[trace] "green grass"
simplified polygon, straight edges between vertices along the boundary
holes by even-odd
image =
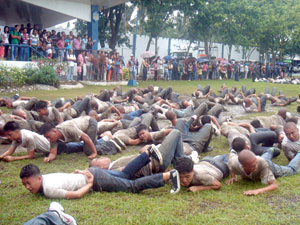
[[[139,194],[119,193],[90,193],[78,200],[58,200],[64,207],[66,212],[74,216],[79,224],[85,224],[89,225],[96,224],[299,224],[300,218],[300,191],[299,187],[300,175],[278,179],[279,190],[258,196],[247,197],[243,195],[243,191],[264,186],[259,183],[241,181],[229,186],[222,182],[223,186],[220,191],[206,191],[195,193],[190,193],[184,188],[176,195],[169,195],[170,186],[153,190],[146,190]],[[23,187],[18,176],[21,168],[29,162],[28,160],[10,163],[0,162],[0,177],[1,181],[0,188],[0,224],[22,224],[26,221],[44,212],[53,200],[47,199],[40,195],[32,195]],[[84,154],[62,154],[49,164],[42,163],[42,156],[30,161],[40,167],[42,173],[63,172],[72,172],[76,169],[82,169],[88,166],[89,161]],[[35,96],[39,98],[52,100],[61,97],[69,98],[84,95],[88,93],[98,93],[103,87],[89,86],[82,89],[49,91],[33,91],[19,94],[23,96]],[[231,87],[235,85],[239,87],[244,84],[248,87],[254,86],[259,94],[264,91],[265,83],[254,83],[242,80],[238,83],[231,81],[200,81],[202,87],[209,83],[214,90],[218,90],[221,84],[224,83]],[[156,84],[162,87],[172,86],[175,91],[184,94],[191,94],[196,88],[198,82],[181,81],[177,82],[165,82],[161,81]],[[214,137],[211,144],[215,148],[211,155],[223,154],[228,151],[227,140],[223,137]],[[276,85],[268,84],[271,88],[276,86],[277,90],[282,89],[289,96],[298,96],[299,86],[295,85]],[[138,151],[139,147],[131,147],[124,155],[132,154]],[[282,164],[288,164],[283,154],[275,162]],[[259,115],[271,115],[269,113],[253,114],[242,118],[253,118]],[[287,107],[295,113],[297,103]],[[144,82],[139,87],[145,87],[152,82]],[[109,157],[115,159],[123,154],[119,154]]]

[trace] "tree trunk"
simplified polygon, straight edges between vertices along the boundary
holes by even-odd
[[[149,51],[152,40],[152,36],[150,36],[147,44],[146,51]]]
[[[276,60],[276,55],[274,51],[272,51],[272,64],[275,64]]]
[[[111,38],[109,42],[109,47],[113,50],[115,50],[116,44],[117,46],[119,30],[121,21],[122,21],[122,16],[124,11],[125,5],[123,4],[124,5],[120,5],[114,8],[111,8],[110,11],[109,17],[111,32]],[[115,21],[114,19],[115,16]]]
[[[158,56],[158,37],[155,37],[155,55]]]
[[[206,41],[204,41],[204,42],[205,53],[210,61],[211,58],[209,49],[208,42]]]
[[[187,58],[188,57],[191,45],[193,42],[191,39],[186,53],[185,58]]]
[[[231,59],[232,47],[231,43],[228,47],[229,48],[228,57],[228,61],[232,60]]]

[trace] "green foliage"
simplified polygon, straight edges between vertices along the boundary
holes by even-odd
[[[126,80],[129,80],[129,68],[123,68],[122,70],[123,74],[123,78]]]
[[[1,65],[0,68],[0,85],[3,86],[8,86],[6,85],[13,86],[20,86],[25,84],[26,78],[25,70],[21,68],[15,67],[10,67],[3,65]]]
[[[31,68],[28,69],[27,77],[27,78],[26,82],[29,84],[42,84],[49,85],[57,87],[59,86],[59,80],[57,74],[55,70],[52,66],[46,65],[47,66],[43,66],[40,68],[35,70]]]

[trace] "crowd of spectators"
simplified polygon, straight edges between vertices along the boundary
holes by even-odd
[[[95,42],[86,34],[82,37],[74,35],[72,31],[67,35],[64,31],[55,33],[57,32],[55,30],[49,31],[40,28],[38,24],[35,24],[33,28],[29,22],[26,26],[22,25],[15,25],[14,29],[7,26],[4,27],[3,31],[0,30],[0,40],[1,44],[0,57],[7,60],[15,60],[26,61],[30,60],[33,55],[40,57],[45,57],[51,59],[57,59],[61,62],[65,60],[69,50],[74,49],[74,53],[77,58],[81,51],[87,51],[91,52],[93,46]]]

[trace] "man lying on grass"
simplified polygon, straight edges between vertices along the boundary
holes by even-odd
[[[30,159],[34,158],[35,154],[35,152],[46,153],[50,153],[50,144],[48,140],[43,136],[31,131],[24,129],[20,129],[19,124],[13,121],[11,121],[6,123],[3,129],[4,136],[6,137],[12,141],[12,143],[9,149],[4,153],[0,156],[0,159],[2,159],[8,162],[17,160]],[[10,156],[14,153],[18,146],[21,146],[27,149],[28,153],[27,155],[23,156]]]
[[[131,192],[136,193],[146,189],[163,187],[167,181],[171,181],[171,194],[177,193],[180,189],[179,173],[175,170],[144,177],[134,180],[129,180],[134,177],[135,173],[148,163],[150,161],[149,157],[154,157],[160,161],[155,149],[149,148],[126,166],[122,172],[106,170],[94,167],[81,171],[77,170],[73,173],[54,173],[45,175],[41,175],[38,167],[34,165],[30,164],[23,167],[20,173],[20,177],[25,188],[32,193],[40,193],[49,198],[60,198],[73,199],[81,197],[91,190],[95,191],[118,192]]]
[[[233,150],[231,150],[229,157],[228,165],[230,170],[230,174],[231,178],[225,183],[229,184],[235,182],[235,175],[240,175],[242,178],[256,181],[260,181],[268,186],[259,189],[249,190],[244,192],[245,195],[256,195],[276,190],[278,187],[275,178],[280,177],[293,175],[299,172],[300,168],[300,149],[295,157],[291,160],[287,166],[278,165],[272,162],[272,158],[274,157],[274,148],[270,148],[260,157],[255,155],[252,151],[248,150],[243,150],[238,154]]]

